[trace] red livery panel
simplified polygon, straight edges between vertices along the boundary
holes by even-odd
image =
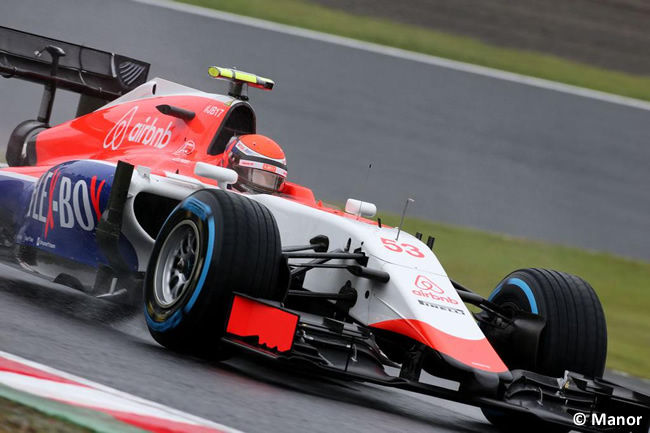
[[[275,349],[280,352],[290,351],[292,347],[299,316],[286,310],[235,294],[226,332],[229,334],[241,337],[248,337],[257,336],[260,345],[265,345],[270,349]]]

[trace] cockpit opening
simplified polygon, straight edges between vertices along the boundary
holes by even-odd
[[[235,135],[256,134],[256,119],[255,114],[251,106],[246,103],[238,103],[227,112],[226,117],[222,123],[208,149],[208,155],[218,155],[224,152],[229,140]]]

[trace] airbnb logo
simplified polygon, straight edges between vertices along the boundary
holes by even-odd
[[[169,122],[166,128],[156,126],[158,120],[155,116],[152,120],[151,116],[147,117],[143,123],[138,123],[131,127],[131,123],[139,107],[135,106],[125,113],[122,117],[111,129],[105,138],[103,146],[106,150],[109,146],[112,150],[117,150],[121,145],[125,139],[130,142],[150,146],[161,149],[167,146],[171,139],[173,122]]]
[[[445,294],[444,290],[424,275],[417,275],[415,282],[415,286],[418,290],[412,290],[413,294],[419,297],[444,302],[455,305],[457,305],[458,301],[448,296],[438,296]]]
[[[444,290],[437,285],[427,277],[423,275],[417,275],[415,282],[415,286],[418,288],[426,291],[431,290],[439,294],[444,294]]]

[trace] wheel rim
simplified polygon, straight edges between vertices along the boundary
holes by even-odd
[[[154,286],[154,295],[157,303],[161,306],[167,308],[177,303],[187,291],[197,270],[197,266],[199,251],[199,235],[197,226],[191,220],[185,220],[176,225],[165,240],[162,247],[156,263]]]
[[[499,305],[504,309],[514,311],[526,311],[519,305],[512,301],[506,301]]]

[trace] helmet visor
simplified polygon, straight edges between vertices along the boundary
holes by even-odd
[[[279,191],[284,183],[285,179],[282,175],[261,169],[244,166],[240,164],[236,164],[234,168],[239,177],[238,182],[243,184],[255,192],[266,193],[273,193]]]

